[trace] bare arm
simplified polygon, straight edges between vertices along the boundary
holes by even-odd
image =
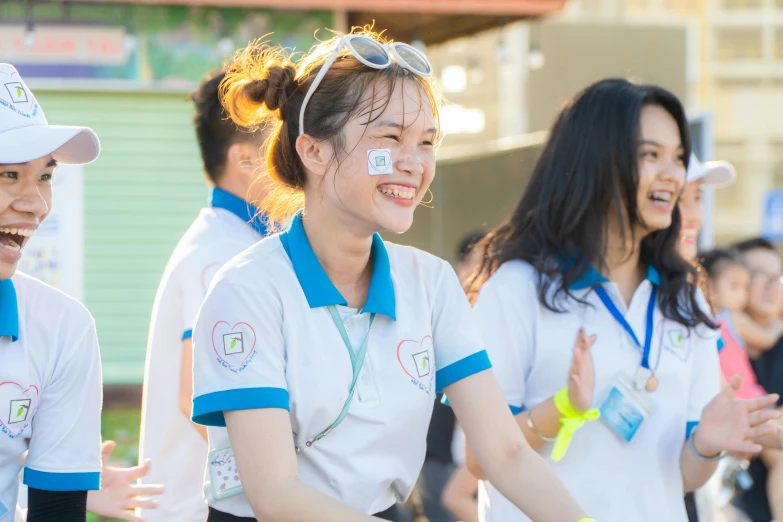
[[[704,462],[696,459],[689,448],[687,439],[680,454],[680,463],[683,479],[683,488],[686,493],[692,492],[701,487],[708,481],[717,468],[717,462]],[[695,445],[698,451],[700,446],[696,440]]]
[[[537,406],[530,411],[531,420],[535,427],[541,435],[548,438],[552,438],[556,437],[560,428],[560,421],[561,415],[555,407],[553,398],[549,398]],[[528,445],[534,450],[538,452],[549,443],[545,441],[535,434],[528,425],[526,412],[522,412],[514,417],[516,422],[524,437]],[[469,472],[479,479],[485,479],[486,477],[469,445],[466,444],[466,464]]]
[[[178,401],[180,410],[190,422],[191,416],[193,384],[192,363],[193,354],[192,351],[192,339],[184,339],[182,345],[182,351],[179,392]],[[204,440],[208,440],[208,432],[206,427],[193,423],[193,425],[198,431]]]
[[[535,522],[576,522],[587,515],[559,480],[545,461],[527,444],[511,414],[491,370],[486,370],[463,379],[446,388],[446,393],[478,462],[493,485],[507,498]]]
[[[260,520],[273,520],[277,522],[371,522],[379,519],[359,512],[321,493],[299,481],[292,431],[288,412],[281,409],[255,409],[223,412],[245,494],[251,505],[256,518]]]
[[[783,321],[776,320],[770,325],[766,327],[760,326],[744,313],[735,313],[732,318],[738,333],[746,343],[752,355],[757,356],[773,347],[783,334]]]
[[[470,474],[466,467],[463,465],[457,468],[452,475],[446,485],[441,495],[441,504],[458,520],[465,522],[479,522],[477,506],[475,497],[477,490],[478,483],[475,477]]]

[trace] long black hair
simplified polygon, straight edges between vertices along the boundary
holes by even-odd
[[[566,297],[578,300],[568,289],[593,266],[600,271],[606,270],[605,247],[607,240],[607,226],[611,211],[617,215],[624,241],[642,223],[637,210],[638,174],[638,145],[640,138],[640,118],[643,107],[651,105],[660,106],[672,116],[678,125],[686,165],[691,152],[690,134],[686,114],[678,98],[665,89],[651,85],[638,85],[623,79],[608,79],[593,84],[576,95],[560,112],[534,169],[529,183],[510,218],[487,236],[480,246],[485,251],[482,264],[467,289],[470,297],[474,300],[482,284],[506,261],[521,259],[532,265],[538,273],[538,299],[550,310],[560,312],[559,298]],[[713,323],[696,301],[696,271],[677,252],[681,220],[679,210],[674,208],[671,227],[651,233],[641,240],[640,261],[654,266],[660,272],[659,306],[666,317],[690,327],[703,323],[713,327]]]

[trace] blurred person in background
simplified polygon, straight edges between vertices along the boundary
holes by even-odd
[[[521,199],[508,221],[486,237],[481,271],[470,287],[486,346],[506,398],[529,445],[551,458],[551,465],[572,494],[603,522],[687,521],[683,495],[704,485],[726,452],[761,450],[755,439],[773,430],[766,421],[779,415],[766,409],[777,397],[745,402],[735,397],[742,381],[739,376],[721,391],[717,346],[718,332],[705,299],[696,286],[696,270],[679,256],[680,214],[676,204],[685,182],[690,153],[689,127],[682,105],[674,95],[659,87],[614,79],[597,82],[576,95],[560,112]],[[528,521],[487,481],[480,492],[480,507],[487,522]],[[468,466],[480,476],[481,472],[468,450]]]
[[[193,122],[207,181],[212,188],[210,206],[201,210],[172,253],[161,280],[153,307],[148,344],[144,382],[140,447],[140,458],[151,458],[155,463],[146,480],[167,485],[158,510],[141,512],[149,522],[203,522],[208,514],[202,491],[205,463],[208,448],[206,428],[190,422],[192,390],[192,331],[195,318],[212,278],[224,263],[264,237],[267,233],[266,220],[248,200],[260,202],[266,195],[265,185],[253,183],[262,164],[260,152],[265,134],[241,129],[230,120],[219,99],[219,87],[226,71],[216,70],[206,75],[191,97],[195,110]]]
[[[748,301],[744,317],[738,314],[734,321],[737,331],[746,344],[759,385],[769,392],[783,393],[783,344],[781,323],[778,308],[782,296],[780,279],[783,274],[783,262],[774,244],[762,238],[753,238],[734,245],[741,254],[751,273]],[[742,492],[733,503],[748,515],[752,522],[768,522],[775,520],[767,493],[774,490],[776,500],[783,489],[783,477],[769,474],[765,461],[769,455],[762,459],[752,459],[748,471],[753,481],[752,488]],[[778,400],[778,407],[783,406],[783,401]]]
[[[455,439],[456,421],[453,409],[442,403],[443,391],[437,394],[427,435],[427,446],[424,464],[417,485],[417,491],[421,500],[424,513],[430,522],[454,522],[455,518],[441,502],[441,496],[447,483],[455,472],[457,464],[454,459],[453,449]],[[458,243],[454,268],[463,284],[477,267],[480,261],[480,254],[473,248],[486,234],[482,231],[473,231],[462,237]],[[459,445],[463,444],[460,438]]]
[[[736,176],[736,171],[729,163],[717,161],[703,163],[692,152],[686,176],[686,184],[678,200],[678,207],[682,220],[680,240],[678,244],[679,254],[689,263],[698,269],[698,248],[699,236],[704,218],[704,211],[702,193],[703,188],[719,188],[731,184]],[[713,515],[719,508],[719,491],[721,483],[720,472],[714,474],[706,486],[695,492],[688,492],[685,497],[685,504],[690,522],[711,522]],[[717,466],[719,470],[726,466],[724,461]],[[743,381],[743,387],[747,387],[750,383]]]

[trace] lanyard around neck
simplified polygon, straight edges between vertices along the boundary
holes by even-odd
[[[356,388],[356,383],[364,361],[368,345],[370,335],[370,331],[375,317],[375,313],[370,314],[369,325],[367,332],[361,345],[357,353],[354,351],[353,346],[345,329],[343,321],[334,305],[329,305],[327,308],[335,324],[349,353],[353,371],[351,383],[348,396],[339,415],[331,425],[317,435],[306,442],[306,447],[311,447],[314,443],[327,435],[339,425],[343,421],[349,410]],[[301,450],[297,445],[296,451],[298,454]]]
[[[656,302],[656,287],[652,288],[646,314],[646,329],[644,346],[640,343],[635,333],[623,315],[612,301],[602,286],[598,286],[594,289],[604,305],[614,318],[624,329],[630,336],[636,345],[642,352],[642,357],[641,366],[646,370],[650,370],[649,356],[650,352],[653,329],[653,319]]]

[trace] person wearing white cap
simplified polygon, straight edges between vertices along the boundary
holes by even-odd
[[[6,522],[25,514],[17,508],[20,471],[27,490],[27,522],[84,522],[88,503],[88,491],[98,490],[101,482],[102,457],[100,419],[102,397],[100,355],[93,318],[80,303],[42,282],[18,272],[17,266],[28,240],[48,215],[52,204],[52,180],[57,164],[86,164],[96,159],[100,151],[99,139],[90,128],[49,125],[39,104],[11,64],[0,64],[0,521]],[[109,476],[113,484],[107,495],[92,498],[96,509],[105,514],[134,495],[128,493],[129,481],[138,478],[138,469],[124,470],[109,468]],[[103,453],[107,458],[113,446],[107,442]],[[145,495],[154,490],[132,490]]]
[[[679,249],[681,256],[693,264],[696,260],[698,249],[698,236],[703,220],[703,207],[701,201],[702,188],[718,188],[726,186],[732,183],[737,175],[733,165],[724,161],[712,161],[701,163],[695,154],[691,154],[686,176],[686,184],[680,197],[678,204],[682,219],[681,234]]]

